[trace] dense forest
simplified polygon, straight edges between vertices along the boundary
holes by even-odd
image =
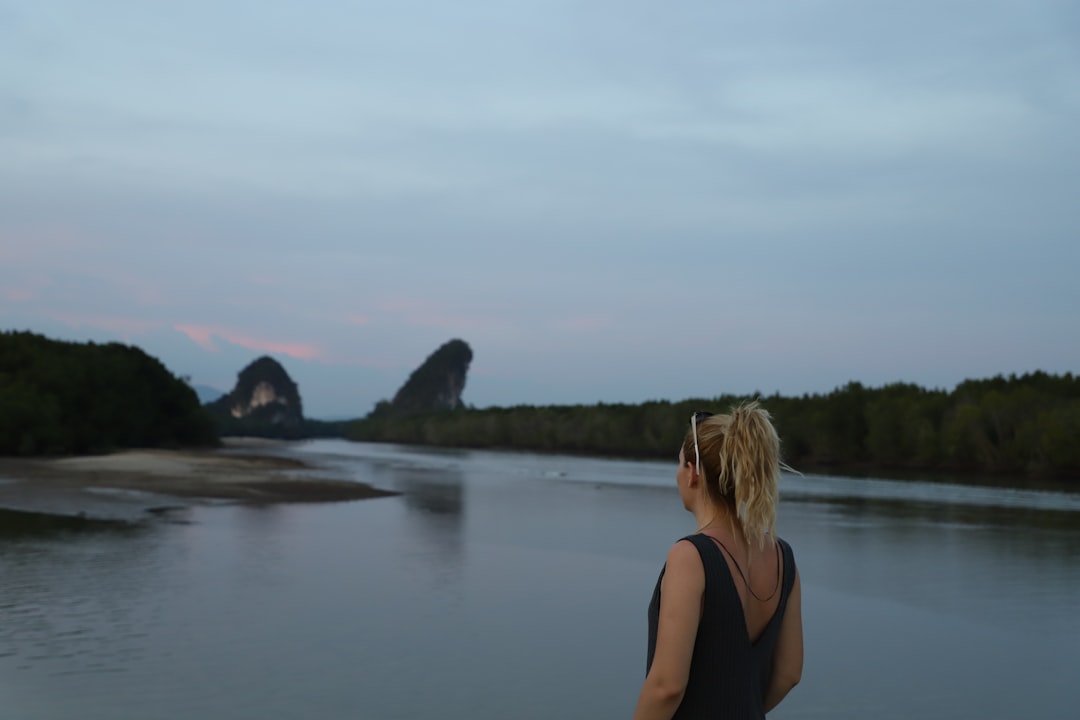
[[[193,389],[140,349],[116,343],[103,344],[59,342],[32,333],[0,332],[0,455],[74,454],[130,447],[214,445],[218,434],[244,433],[286,438],[346,436],[356,440],[645,458],[672,458],[693,410],[722,411],[749,397],[729,396],[681,401],[563,406],[525,406],[479,409],[461,407],[460,395],[471,354],[464,342],[452,341],[435,353],[409,381],[423,380],[425,402],[383,402],[366,418],[352,422],[322,422],[301,417],[298,391],[292,406],[299,419],[288,424],[261,414],[235,420],[226,412],[216,419],[200,404]],[[965,381],[950,392],[897,383],[873,389],[854,382],[826,394],[758,397],[773,415],[783,443],[784,460],[798,468],[933,470],[1056,477],[1080,481],[1080,376],[1039,373]],[[412,407],[454,407],[416,412]]]
[[[60,342],[27,332],[0,332],[0,455],[29,455],[90,453],[128,447],[145,447],[214,445],[218,443],[210,415],[201,408],[194,389],[140,349],[116,343],[105,344]]]
[[[854,382],[828,393],[788,397],[775,395],[758,398],[774,416],[788,463],[801,468],[821,467],[964,471],[1021,475],[1044,475],[1080,480],[1080,376],[1038,373],[963,382],[952,391],[928,390],[912,384],[893,384],[873,389]],[[725,396],[674,403],[659,400],[638,405],[612,404],[471,409],[421,414],[375,414],[352,425],[351,439],[484,448],[500,448],[646,458],[673,458],[692,412],[703,409],[721,412],[746,397]]]

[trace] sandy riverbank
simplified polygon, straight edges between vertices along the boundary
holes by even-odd
[[[395,494],[353,481],[326,478],[324,470],[296,459],[260,453],[258,445],[245,444],[239,453],[234,445],[231,451],[211,450],[132,450],[105,455],[50,459],[0,458],[0,508],[37,511],[56,514],[108,514],[109,499],[118,510],[118,504],[156,506],[161,505],[161,497],[258,503],[343,501],[381,497]],[[92,510],[77,510],[81,501]]]

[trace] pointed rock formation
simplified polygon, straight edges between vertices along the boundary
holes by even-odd
[[[263,356],[252,362],[239,373],[236,386],[231,392],[207,405],[216,416],[246,423],[290,427],[300,425],[303,421],[302,404],[297,385],[277,361],[267,356]]]
[[[414,371],[389,404],[381,403],[381,410],[396,413],[419,413],[458,409],[463,406],[461,397],[466,381],[467,372],[473,356],[471,348],[463,340],[453,339],[440,347],[426,359],[424,363]]]

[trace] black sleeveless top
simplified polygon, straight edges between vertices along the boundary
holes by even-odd
[[[750,641],[740,597],[727,563],[715,541],[702,533],[684,538],[695,545],[703,563],[705,578],[703,610],[696,637],[686,691],[673,720],[693,720],[724,717],[733,720],[762,720],[765,716],[763,704],[771,680],[773,655],[786,605],[795,580],[795,566],[792,550],[786,542],[777,538],[782,551],[783,571],[780,599],[774,614],[756,643]],[[655,653],[663,573],[662,569],[653,594],[648,613],[649,628],[647,670],[651,667]]]

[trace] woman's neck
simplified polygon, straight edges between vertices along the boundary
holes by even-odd
[[[728,528],[735,529],[731,510],[727,506],[717,505],[704,500],[692,510],[698,527],[697,532],[701,532],[707,529],[720,528]]]

